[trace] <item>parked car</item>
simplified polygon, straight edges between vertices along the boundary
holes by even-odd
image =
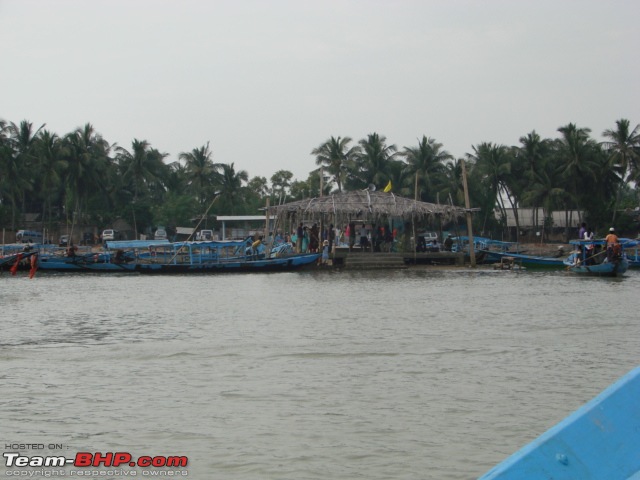
[[[203,229],[197,233],[196,238],[197,241],[213,240],[213,230],[211,230]]]
[[[438,242],[438,236],[436,232],[430,232],[421,232],[416,235],[417,239],[415,243],[415,247],[417,252],[436,252],[440,250],[440,245]]]
[[[62,235],[59,240],[58,246],[59,245],[60,247],[64,247],[68,246],[69,242],[69,235]]]
[[[166,240],[167,238],[167,234],[166,230],[162,228],[158,228],[155,232],[154,236],[154,240]]]
[[[417,234],[418,237],[420,237],[424,238],[425,242],[430,243],[431,243],[435,240],[436,241],[438,241],[438,234],[435,232],[430,232],[426,231],[428,232],[422,232]]]
[[[110,241],[114,241],[115,239],[116,234],[115,230],[111,229],[107,229],[102,232],[102,240],[103,242]]]

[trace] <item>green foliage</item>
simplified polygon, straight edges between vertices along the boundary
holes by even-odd
[[[232,163],[216,163],[209,143],[180,154],[178,160],[168,163],[167,156],[145,140],[134,139],[129,149],[112,146],[89,123],[61,137],[25,120],[17,124],[0,120],[0,222],[2,226],[16,228],[28,212],[40,213],[49,230],[77,219],[102,227],[122,217],[142,232],[156,225],[191,226],[193,218],[203,215],[213,200],[217,198],[209,215],[257,214],[269,198],[271,205],[320,195],[320,171],[323,175],[323,194],[374,187],[382,190],[391,180],[394,194],[431,202],[464,204],[460,164],[435,139],[423,135],[414,146],[403,147],[401,152],[382,135],[372,133],[357,141],[347,136],[332,136],[311,151],[316,166],[304,180],[295,179],[289,170],[277,170],[270,178],[252,177]],[[620,229],[637,228],[637,215],[627,214],[638,206],[638,182],[640,178],[640,126],[633,127],[627,119],[620,119],[613,128],[602,132],[605,141],[598,143],[591,136],[591,131],[571,123],[558,128],[557,138],[541,138],[534,130],[520,138],[517,147],[484,142],[472,147],[467,159],[469,193],[472,206],[482,209],[473,218],[477,230],[498,237],[504,235],[504,214],[514,206],[542,208],[544,218],[552,211],[585,210],[585,219],[596,228],[613,225]],[[493,214],[496,209],[503,213],[502,220]]]
[[[164,202],[153,209],[153,225],[162,225],[175,227],[180,226],[191,226],[194,213],[199,211],[199,203],[197,199],[190,195],[183,195],[173,192],[169,192]]]

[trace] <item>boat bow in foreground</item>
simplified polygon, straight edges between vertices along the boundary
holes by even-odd
[[[479,480],[524,480],[531,479],[576,480],[640,480],[640,367],[637,367],[603,392],[535,440],[482,476]]]

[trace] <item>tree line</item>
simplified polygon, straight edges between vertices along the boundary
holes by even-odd
[[[620,119],[613,128],[602,132],[603,142],[592,139],[591,130],[571,123],[557,128],[557,138],[542,138],[535,130],[519,138],[519,145],[509,146],[486,142],[474,145],[464,157],[456,159],[433,138],[422,136],[415,145],[399,148],[377,132],[355,142],[351,137],[333,136],[311,150],[316,165],[304,180],[295,179],[290,171],[278,170],[269,178],[250,175],[232,163],[216,163],[210,143],[181,153],[173,161],[145,140],[134,139],[128,148],[108,143],[90,123],[62,136],[24,120],[18,124],[0,120],[0,223],[4,228],[19,229],[27,213],[39,213],[45,227],[51,230],[72,222],[106,227],[120,217],[135,225],[136,233],[149,232],[155,225],[190,226],[206,212],[215,198],[215,206],[210,213],[217,215],[256,214],[269,197],[271,205],[316,196],[324,194],[391,185],[393,193],[429,202],[463,206],[462,165],[466,165],[471,203],[481,211],[474,216],[474,229],[488,236],[499,236],[505,231],[507,210],[516,207],[541,208],[546,224],[551,227],[551,211],[582,211],[585,215],[574,222],[585,221],[597,228],[614,225],[624,230],[634,228],[635,217],[619,213],[638,206],[638,182],[640,178],[640,124],[632,128],[628,120]]]

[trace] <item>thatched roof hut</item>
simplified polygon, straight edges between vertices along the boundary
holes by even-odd
[[[360,190],[348,192],[338,193],[302,200],[266,208],[269,215],[276,215],[280,218],[290,218],[294,216],[299,219],[307,217],[319,217],[323,215],[332,215],[337,219],[362,219],[376,222],[381,218],[402,218],[406,221],[433,221],[437,219],[445,223],[464,217],[466,210],[462,208],[418,201],[398,196],[390,192]]]

